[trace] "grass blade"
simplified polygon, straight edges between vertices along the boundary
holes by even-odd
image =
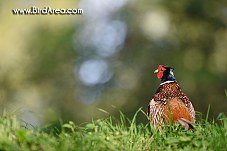
[[[207,112],[205,120],[207,123],[208,121],[210,110],[210,105],[209,103]]]

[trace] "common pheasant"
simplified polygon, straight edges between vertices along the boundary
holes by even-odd
[[[151,119],[151,122],[154,128],[156,128],[160,129],[164,124],[165,123],[178,123],[185,127],[185,129],[193,128],[192,124],[195,122],[195,112],[192,104],[189,99],[181,90],[181,89],[176,80],[173,73],[174,68],[166,66],[160,65],[159,65],[157,70],[153,73],[157,73],[157,77],[161,80],[161,83],[155,94],[151,100],[148,106],[147,116]]]

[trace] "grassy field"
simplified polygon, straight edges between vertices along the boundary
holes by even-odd
[[[92,150],[110,150],[117,151],[122,150],[129,151],[152,150],[189,150],[187,151],[196,150],[213,150],[217,151],[222,150],[227,150],[227,118],[222,115],[218,117],[222,124],[217,124],[214,122],[209,122],[206,120],[198,120],[194,130],[186,131],[179,125],[167,126],[160,132],[153,130],[149,123],[145,125],[141,123],[136,123],[137,114],[143,114],[143,110],[138,110],[132,120],[127,118],[121,113],[120,117],[116,118],[112,117],[101,119],[85,124],[82,126],[78,126],[71,122],[64,124],[57,128],[33,129],[32,130],[21,126],[20,122],[14,116],[10,115],[4,116],[0,118],[0,150],[42,150],[51,151],[58,150],[66,151],[75,150],[79,151]]]

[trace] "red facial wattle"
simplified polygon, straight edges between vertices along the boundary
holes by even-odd
[[[157,74],[157,76],[160,80],[163,76],[163,72],[159,71]]]
[[[164,66],[160,65],[158,66],[158,70],[157,77],[160,79],[162,79],[163,75],[163,72],[166,70]]]

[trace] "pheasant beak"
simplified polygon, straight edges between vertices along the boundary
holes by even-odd
[[[158,73],[158,69],[157,68],[154,72],[154,73]]]

